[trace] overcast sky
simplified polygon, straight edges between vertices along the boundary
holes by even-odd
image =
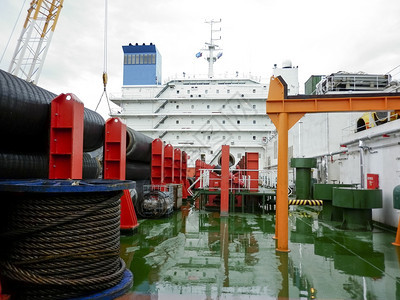
[[[282,61],[290,59],[294,66],[299,66],[299,81],[302,92],[305,81],[313,74],[324,75],[339,71],[377,73],[386,73],[400,64],[400,0],[338,0],[334,1],[312,0],[240,0],[205,0],[201,1],[187,0],[110,0],[108,4],[108,93],[119,94],[122,83],[122,46],[131,43],[154,43],[162,54],[163,68],[163,81],[182,72],[189,74],[207,74],[207,63],[203,58],[196,59],[195,55],[209,39],[209,25],[203,21],[222,18],[221,29],[222,40],[218,43],[223,49],[223,56],[215,66],[215,74],[233,73],[252,74],[266,79],[271,76],[274,63],[281,65]],[[104,10],[104,0],[65,0],[58,24],[54,34],[38,85],[55,93],[71,92],[77,95],[89,108],[94,109],[102,93]],[[0,58],[4,51],[24,0],[0,0]],[[7,70],[31,0],[27,0],[19,21],[0,66],[2,70]],[[107,111],[104,101],[101,107],[103,116]]]

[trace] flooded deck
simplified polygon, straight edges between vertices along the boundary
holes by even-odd
[[[292,252],[279,254],[275,250],[275,215],[271,213],[262,215],[231,213],[229,217],[221,218],[217,212],[199,211],[189,207],[165,219],[141,220],[136,235],[121,237],[121,255],[134,275],[134,284],[130,293],[120,299],[274,299],[278,298],[303,299],[400,299],[400,249],[391,244],[395,238],[395,233],[375,227],[372,232],[348,231],[337,229],[338,223],[321,221],[318,217],[319,211],[297,207],[291,208],[289,219],[289,247]]]

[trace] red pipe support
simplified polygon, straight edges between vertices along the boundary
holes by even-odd
[[[83,140],[84,106],[82,102],[73,94],[61,94],[51,101],[51,107],[50,135],[49,166],[49,179],[82,179]]]
[[[221,162],[221,197],[220,212],[221,216],[224,216],[228,215],[229,207],[229,174],[230,176],[229,169],[229,145],[223,145],[222,147]]]
[[[176,184],[180,184],[182,179],[182,153],[180,149],[174,149],[174,183]]]
[[[126,125],[118,118],[111,118],[106,121],[105,126],[105,138],[103,160],[103,179],[112,179],[125,180],[126,176],[126,132]]]
[[[105,133],[103,171],[103,179],[125,180],[126,176],[126,125],[118,118],[109,118],[105,124]],[[133,205],[129,190],[124,190],[121,199],[120,230],[132,230],[138,226],[137,217]]]
[[[174,170],[173,165],[174,153],[174,149],[172,145],[171,144],[167,144],[164,148],[164,180],[165,184],[168,184],[173,183],[174,177],[173,178]]]
[[[152,149],[151,170],[151,185],[157,185],[161,186],[165,184],[164,181],[164,145],[161,139],[158,138],[152,141]]]

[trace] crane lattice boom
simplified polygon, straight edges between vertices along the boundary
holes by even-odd
[[[37,84],[52,36],[55,29],[64,0],[31,0],[30,7],[20,36],[9,68],[9,72],[29,82],[33,82]]]

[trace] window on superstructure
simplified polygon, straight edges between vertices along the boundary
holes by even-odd
[[[124,64],[127,64],[128,59],[128,55],[126,53],[124,56]]]
[[[194,105],[191,105],[191,108],[194,109]]]
[[[223,110],[225,107],[225,105],[222,105]]]
[[[205,94],[208,94],[208,90],[205,90]]]
[[[210,140],[211,138],[211,136],[207,136],[207,139]]]
[[[190,94],[190,90],[187,90],[187,94]]]
[[[222,124],[225,124],[225,120],[222,120]]]
[[[194,124],[194,120],[191,120],[191,124]]]
[[[213,154],[213,150],[210,150],[210,154]]]
[[[152,54],[152,64],[155,64],[156,62],[156,55],[154,54]]]
[[[253,93],[256,93],[256,89],[253,89]]]
[[[225,140],[227,138],[224,136],[222,136],[222,139]]]
[[[227,91],[228,95],[230,92],[229,88]]]
[[[176,136],[176,139],[179,140],[179,136]]]
[[[219,90],[217,88],[216,93],[219,94]]]
[[[211,108],[210,107],[210,105],[207,105],[207,109]]]
[[[131,56],[133,55],[128,54],[127,57],[127,64],[131,64]]]
[[[179,90],[177,90],[176,93],[179,94]]]
[[[176,105],[176,109],[179,109],[179,105]]]
[[[148,64],[148,55],[146,54],[142,55],[144,56],[143,59],[143,64]]]
[[[237,124],[240,124],[242,122],[239,120],[237,120]]]
[[[179,124],[179,120],[176,120],[176,124]]]
[[[256,124],[256,120],[253,120],[253,124]]]
[[[256,140],[256,136],[253,136],[253,140]]]
[[[255,104],[252,106],[254,110],[255,108],[256,110],[256,105]]]
[[[139,55],[140,59],[139,64],[143,64],[143,54],[141,54]]]
[[[210,120],[207,120],[207,124],[210,124]]]
[[[240,105],[237,105],[237,108],[240,109]]]

